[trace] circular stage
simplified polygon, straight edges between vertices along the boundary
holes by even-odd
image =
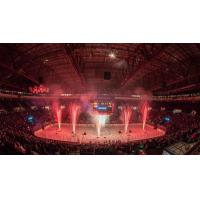
[[[62,124],[61,129],[62,130],[58,130],[58,128],[57,124],[53,124],[55,125],[50,125],[46,127],[35,132],[35,136],[48,139],[55,140],[71,142],[86,143],[102,143],[110,141],[112,142],[116,141],[120,141],[124,143],[142,140],[153,138],[160,137],[165,135],[165,131],[161,129],[155,129],[151,126],[146,124],[145,131],[143,131],[142,126],[142,124],[130,124],[128,128],[128,132],[126,135],[124,132],[124,125],[122,124],[108,124],[104,127],[101,129],[101,133],[100,137],[97,136],[97,132],[96,128],[94,124],[81,124],[77,125],[75,134],[72,133],[72,125]]]

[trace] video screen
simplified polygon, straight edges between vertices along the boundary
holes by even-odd
[[[99,113],[112,113],[113,108],[113,104],[112,101],[98,100],[96,100],[92,102],[93,110],[94,111],[98,112]]]

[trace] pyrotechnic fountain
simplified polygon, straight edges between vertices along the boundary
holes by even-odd
[[[143,101],[145,102],[143,103],[141,113],[142,111],[142,119],[143,127],[142,125],[144,131],[145,129],[146,123],[148,111],[148,102],[147,101]]]
[[[61,109],[58,109],[57,111],[57,115],[58,127],[60,131],[61,128],[61,119],[62,113]]]
[[[129,106],[123,106],[121,112],[121,119],[123,122],[125,126],[124,125],[125,133],[127,133],[128,129],[128,127],[132,113],[132,108]]]
[[[58,124],[58,129],[60,130],[61,129],[62,115],[62,111],[57,101],[54,101],[52,105],[52,109],[54,113],[55,120]]]
[[[80,101],[72,101],[74,102],[68,105],[66,110],[69,115],[71,120],[70,125],[71,126],[70,130],[72,133],[72,129],[75,134],[69,134],[69,126],[62,124],[62,117],[64,120],[66,114],[64,105],[60,105],[58,101],[54,100],[52,108],[55,120],[55,125],[43,127],[39,130],[33,133],[38,137],[54,140],[83,143],[84,144],[93,143],[93,141],[98,144],[117,141],[124,143],[138,141],[142,141],[148,139],[164,136],[165,134],[165,130],[158,130],[151,126],[145,127],[147,121],[150,108],[149,107],[150,102],[148,98],[143,97],[136,107],[134,103],[129,104],[124,101],[123,105],[121,107],[117,105],[121,110],[116,109],[115,113],[113,109],[110,108],[114,106],[110,100],[92,100],[86,104],[84,109]],[[77,128],[78,119],[80,111],[84,113],[81,121],[85,123]],[[120,113],[120,120],[124,123],[116,123],[116,117],[119,117]],[[111,115],[115,115],[111,119],[111,124],[107,123]],[[132,124],[131,125],[132,121],[137,121],[136,123]],[[140,123],[137,124],[140,115]]]
[[[76,130],[76,126],[80,111],[80,106],[77,104],[73,103],[69,105],[69,110],[70,118],[72,125],[72,130],[74,134]]]
[[[107,120],[109,116],[108,115],[104,115],[98,114],[96,115],[95,116],[95,120],[97,131],[98,137],[100,137],[101,133],[101,128],[104,127]]]

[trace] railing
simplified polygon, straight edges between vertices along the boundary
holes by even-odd
[[[200,141],[198,141],[197,144],[196,144],[190,149],[184,154],[186,155],[190,155],[193,151],[197,150],[195,149],[198,148],[200,145]]]

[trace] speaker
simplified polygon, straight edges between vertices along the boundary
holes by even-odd
[[[111,72],[104,72],[104,80],[110,80],[111,78]]]

